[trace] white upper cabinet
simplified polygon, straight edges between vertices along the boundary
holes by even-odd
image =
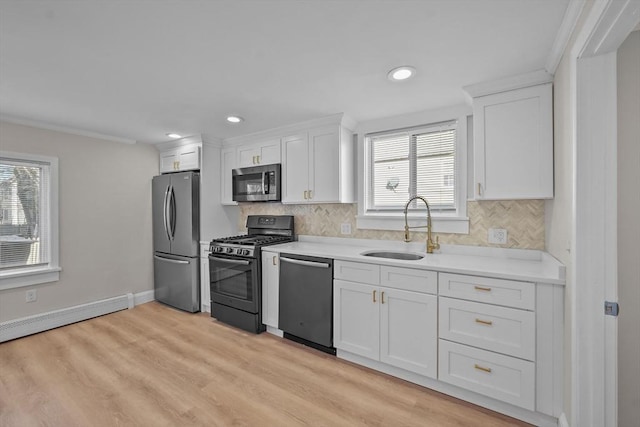
[[[351,131],[340,125],[336,124],[311,129],[307,131],[284,137],[282,141],[282,160],[283,164],[282,183],[282,203],[351,203],[355,202],[354,175],[354,145]]]
[[[280,163],[281,159],[281,142],[279,138],[266,141],[260,143],[243,146],[238,147],[238,167],[242,168],[260,165],[265,165],[269,164]]]
[[[552,83],[547,83],[473,98],[474,154],[475,198],[481,200],[530,199],[544,199],[553,198],[553,125],[552,102]]]
[[[192,170],[199,170],[201,167],[201,143],[197,143],[193,144],[186,144],[173,148],[161,150],[159,155],[160,165],[160,172],[165,173]]]

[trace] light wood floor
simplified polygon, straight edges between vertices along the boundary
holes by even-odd
[[[108,426],[125,425],[148,426],[294,426],[298,425],[335,426],[516,426],[526,424],[398,379],[366,369],[268,334],[252,335],[219,323],[204,314],[187,314],[154,302],[127,310],[42,333],[0,344],[0,426]]]

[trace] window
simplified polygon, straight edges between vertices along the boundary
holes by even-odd
[[[455,181],[456,171],[456,122],[420,128],[369,135],[367,141],[370,161],[367,200],[367,211],[401,211],[410,197],[418,195],[424,197],[428,200],[432,214],[437,211],[455,211],[457,206]],[[424,209],[424,205],[416,205],[415,200],[409,208],[419,207]]]
[[[461,106],[443,110],[422,112],[406,116],[399,116],[363,123],[359,128],[359,164],[362,172],[359,176],[359,195],[357,227],[361,229],[388,230],[403,230],[405,225],[404,208],[407,201],[414,195],[423,196],[429,203],[435,232],[469,234],[469,220],[466,215],[467,187],[467,139],[469,116],[468,108]],[[425,223],[426,208],[422,202],[416,201],[409,206],[407,218],[410,226],[422,227]]]
[[[57,159],[53,158],[14,153],[0,152],[0,289],[4,289],[58,280],[57,229]]]

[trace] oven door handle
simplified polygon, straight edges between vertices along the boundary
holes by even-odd
[[[223,258],[215,257],[210,255],[209,258],[214,260],[223,262],[231,264],[248,265],[249,265],[250,262],[246,260],[235,260]]]
[[[329,268],[330,264],[326,263],[322,263],[309,261],[293,259],[281,256],[280,259],[282,261],[289,262],[289,263],[318,268]]]
[[[178,264],[189,264],[189,261],[181,260],[177,260],[169,258],[162,257],[157,255],[154,255],[154,258],[159,260],[162,261]]]

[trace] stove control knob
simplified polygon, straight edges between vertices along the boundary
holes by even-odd
[[[248,249],[244,249],[240,251],[239,254],[242,255],[249,255],[249,251]]]
[[[226,253],[229,253],[230,254],[234,252],[234,249],[230,247],[228,248],[226,248]]]

